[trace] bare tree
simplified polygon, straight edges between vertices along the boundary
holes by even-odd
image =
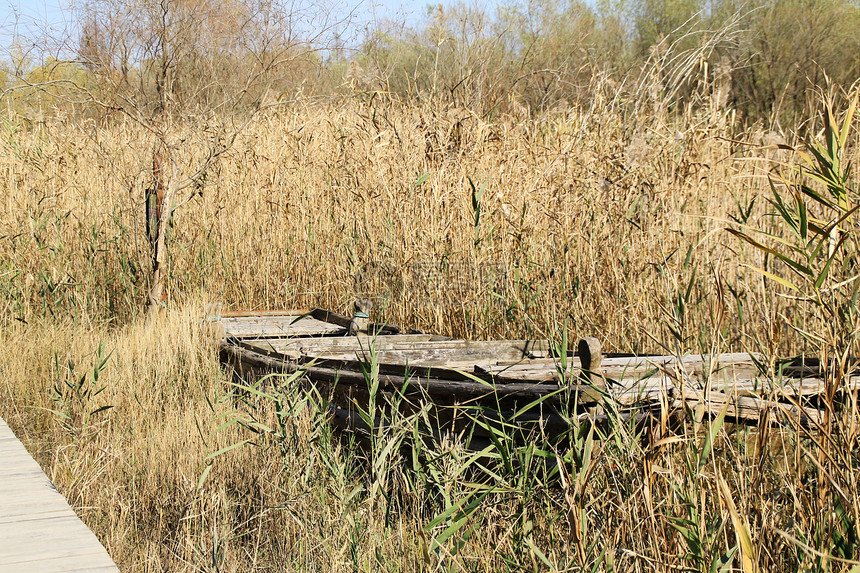
[[[148,238],[151,246],[152,280],[149,295],[150,308],[160,307],[166,299],[165,278],[167,255],[167,235],[176,208],[192,199],[211,166],[227,151],[250,121],[263,109],[288,102],[287,87],[296,67],[305,69],[320,59],[316,55],[328,32],[340,24],[318,6],[301,13],[295,4],[278,0],[90,0],[80,7],[79,18],[81,34],[77,51],[80,61],[90,73],[91,85],[79,87],[86,100],[104,110],[130,118],[152,134],[157,143],[151,154],[152,178],[143,200]]]

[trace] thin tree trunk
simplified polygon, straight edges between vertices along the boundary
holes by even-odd
[[[175,179],[171,177],[168,183],[159,215],[157,230],[157,238],[152,255],[153,270],[152,281],[149,297],[149,309],[152,313],[165,306],[166,300],[166,293],[164,289],[167,253],[166,244],[166,236],[172,216],[174,203],[174,198],[177,185]]]

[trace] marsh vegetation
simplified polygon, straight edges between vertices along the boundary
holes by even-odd
[[[81,15],[83,35],[74,59],[9,60],[0,126],[0,412],[124,570],[299,571],[452,570],[744,571],[847,570],[860,566],[857,398],[840,390],[857,354],[857,121],[850,113],[857,100],[859,7],[853,2],[656,2],[540,5],[488,12],[462,7],[432,9],[422,28],[374,28],[356,48],[317,44],[262,16],[268,4],[230,4],[251,23],[237,29],[217,1],[153,3],[151,18],[109,20],[108,14],[150,14],[134,3],[91,3]],[[240,389],[223,370],[201,321],[206,301],[244,309],[322,307],[345,312],[357,297],[373,297],[375,319],[465,338],[597,336],[608,351],[669,353],[755,351],[771,359],[805,353],[832,363],[827,425],[809,430],[772,420],[751,428],[689,413],[684,424],[669,428],[665,416],[644,429],[619,420],[607,430],[574,432],[564,448],[499,439],[481,456],[421,433],[420,419],[394,419],[372,437],[370,449],[333,434],[318,400],[284,377],[263,394]],[[205,24],[236,43],[192,34]]]

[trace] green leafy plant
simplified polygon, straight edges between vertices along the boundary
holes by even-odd
[[[682,557],[690,564],[683,570],[713,573],[731,570],[738,548],[738,544],[724,552],[725,539],[724,532],[728,520],[725,515],[719,516],[710,515],[706,502],[705,482],[710,479],[703,476],[703,470],[712,458],[713,448],[724,422],[728,407],[725,407],[710,424],[701,443],[691,438],[686,441],[687,447],[684,452],[685,472],[674,484],[674,493],[682,510],[681,516],[667,516],[667,523],[682,537],[688,551]]]
[[[850,162],[845,159],[845,152],[858,100],[856,92],[840,124],[829,102],[824,108],[824,142],[809,142],[806,152],[786,146],[780,146],[798,154],[804,163],[790,176],[777,174],[770,179],[772,197],[769,201],[777,229],[756,228],[750,225],[727,228],[728,232],[750,244],[770,258],[780,261],[789,272],[788,277],[764,267],[751,267],[769,279],[789,289],[823,321],[821,326],[830,326],[826,334],[798,328],[811,340],[845,358],[856,344],[858,320],[857,304],[860,293],[860,267],[857,210],[860,205],[860,191],[850,177]]]
[[[482,200],[487,184],[488,180],[484,181],[479,188],[469,176],[468,180],[470,188],[471,198],[471,203],[473,218],[474,240],[474,246],[478,247],[482,240],[480,233],[481,218],[484,208]]]
[[[819,374],[824,379],[824,391],[817,406],[823,408],[824,416],[812,431],[795,427],[799,456],[816,469],[799,489],[809,507],[814,508],[810,517],[796,524],[796,537],[784,536],[799,555],[814,556],[816,570],[828,570],[828,563],[845,555],[856,555],[859,529],[857,525],[856,468],[860,459],[860,436],[854,428],[858,404],[846,386],[856,372],[860,330],[860,240],[857,213],[860,202],[860,189],[852,179],[847,150],[860,92],[856,87],[843,114],[838,118],[830,102],[825,103],[822,141],[808,141],[806,151],[780,146],[797,154],[803,162],[788,175],[778,174],[770,178],[772,227],[744,225],[727,230],[764,254],[764,266],[745,265],[789,290],[803,317],[791,326],[819,356]],[[746,560],[752,552],[743,546],[750,538],[739,536],[742,554]],[[768,266],[770,259],[779,262],[782,271]],[[741,518],[732,514],[736,530]]]
[[[104,344],[99,344],[93,364],[91,369],[78,376],[74,362],[69,359],[65,365],[61,365],[58,355],[54,354],[54,368],[59,378],[55,383],[52,390],[52,401],[55,407],[49,410],[55,415],[65,431],[74,435],[82,435],[89,426],[95,416],[112,408],[111,405],[96,405],[96,398],[105,390],[105,386],[100,384],[99,380],[110,359],[111,352],[105,353]]]

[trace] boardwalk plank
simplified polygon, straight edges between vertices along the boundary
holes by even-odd
[[[0,418],[0,530],[0,573],[23,571],[53,573],[91,571],[95,573],[118,572],[117,567],[91,530],[82,522],[14,435],[6,423]]]

